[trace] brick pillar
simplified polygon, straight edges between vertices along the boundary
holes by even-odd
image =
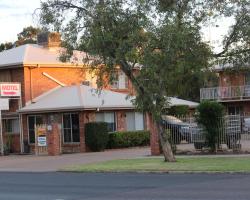
[[[85,113],[81,112],[79,115],[79,119],[80,133],[80,152],[86,152],[85,136],[85,131],[84,133],[85,129]]]
[[[151,155],[160,155],[160,149],[159,136],[158,136],[156,124],[154,123],[151,115],[147,113],[146,116],[146,122],[147,130],[151,131],[150,132],[150,143],[151,151]]]
[[[61,154],[60,147],[61,138],[60,137],[60,131],[59,124],[57,123],[52,123],[52,130],[48,133],[47,137],[48,135],[48,155],[53,156],[59,155]]]

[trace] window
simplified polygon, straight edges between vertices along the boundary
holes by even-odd
[[[228,114],[231,115],[238,115],[242,114],[242,107],[240,106],[229,106],[228,109]]]
[[[4,122],[4,129],[6,133],[11,134],[19,134],[20,130],[19,119],[6,119]]]
[[[64,143],[76,143],[80,142],[80,137],[79,120],[79,115],[75,113],[70,113],[66,114],[63,114],[63,127]]]
[[[128,87],[128,79],[126,75],[122,72],[117,72],[117,74],[116,74],[112,84],[111,87],[111,88],[116,89],[127,89]]]
[[[249,72],[245,74],[245,85],[250,85],[250,72]]]
[[[142,113],[136,112],[127,112],[126,115],[126,120],[127,130],[129,131],[140,130],[144,130],[144,117]]]
[[[116,126],[115,113],[113,112],[105,112],[101,113],[96,113],[96,121],[99,122],[106,122],[108,125],[108,130],[111,132],[116,131]]]
[[[43,123],[43,121],[42,116],[35,115],[33,116],[28,116],[28,127],[29,139],[29,143],[35,143],[35,126],[38,125],[42,125]]]

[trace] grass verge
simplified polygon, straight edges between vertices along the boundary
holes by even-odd
[[[133,159],[115,160],[109,161],[93,164],[74,166],[68,168],[62,169],[62,171],[81,172],[206,172],[210,173],[221,172],[221,173],[232,172],[236,173],[238,172],[242,173],[246,173],[250,172],[250,158],[244,157],[217,157],[213,158],[209,157],[187,157],[185,158],[177,158],[177,162],[171,163],[164,162],[162,158],[145,158]]]

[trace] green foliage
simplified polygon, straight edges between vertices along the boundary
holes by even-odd
[[[23,28],[22,32],[21,32],[17,34],[18,40],[12,43],[12,42],[1,43],[0,46],[0,52],[6,50],[16,47],[26,44],[35,44],[37,41],[37,35],[40,31],[41,33],[41,29],[30,26],[28,27]]]
[[[103,122],[91,122],[86,124],[85,125],[85,137],[86,145],[93,151],[102,151],[106,148],[108,141],[108,128],[107,123]]]
[[[178,106],[173,106],[168,109],[168,113],[169,115],[178,116],[185,116],[187,115],[189,111],[189,107],[186,105],[180,105]]]
[[[205,134],[206,141],[212,152],[216,151],[216,149],[218,145],[217,141],[218,141],[219,134],[221,130],[222,126],[222,122],[224,114],[224,106],[221,104],[217,102],[211,101],[204,101],[200,103],[200,104],[197,108],[198,113],[196,117],[197,117],[197,122],[202,125],[205,129],[206,135]]]
[[[0,52],[6,50],[13,48],[14,45],[10,42],[5,42],[7,43],[1,43],[0,46]]]
[[[133,85],[136,92],[136,97],[134,104],[140,112],[149,112],[161,128],[161,117],[168,105],[167,98],[172,95],[192,100],[199,100],[199,88],[203,85],[207,70],[213,60],[223,57],[237,57],[237,61],[249,52],[248,28],[249,24],[249,1],[235,0],[224,1],[198,0],[178,0],[174,1],[152,0],[73,0],[49,0],[41,3],[41,24],[46,28],[50,28],[61,32],[64,40],[64,45],[68,51],[68,59],[72,54],[74,49],[87,52],[94,70],[98,64],[102,64],[97,73],[97,82],[99,87],[103,87],[103,76],[109,77],[118,67],[124,72]],[[210,45],[204,41],[201,32],[201,28],[224,16],[231,17],[236,19],[229,36],[225,35],[222,52],[214,54]],[[141,68],[140,73],[134,73],[136,68]],[[237,51],[231,51],[236,46]],[[241,29],[241,23],[245,28]]]
[[[112,149],[115,148],[136,147],[134,146],[144,146],[149,145],[150,141],[150,135],[149,131],[124,131],[120,132],[115,132],[109,133],[109,140],[108,147]]]
[[[35,44],[37,41],[37,36],[39,32],[40,34],[41,30],[41,29],[30,26],[23,28],[22,32],[18,33],[18,36],[17,34],[18,39],[15,43],[16,46],[18,46],[26,44]]]

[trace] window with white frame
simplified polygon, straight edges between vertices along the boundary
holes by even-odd
[[[111,132],[116,131],[116,126],[115,113],[113,112],[100,112],[96,113],[96,121],[99,122],[106,122],[108,125],[108,130]]]
[[[63,133],[64,143],[79,143],[80,141],[80,134],[79,119],[79,115],[76,113],[66,113],[68,114],[63,114]]]
[[[114,89],[128,89],[128,79],[124,72],[121,71],[116,73],[113,82],[112,80],[111,88]]]
[[[144,130],[144,117],[143,113],[135,112],[126,112],[126,120],[127,130],[129,131],[140,130]]]
[[[5,119],[3,124],[4,126],[4,131],[9,134],[19,134],[20,130],[20,128],[19,119],[15,118],[16,119]]]

